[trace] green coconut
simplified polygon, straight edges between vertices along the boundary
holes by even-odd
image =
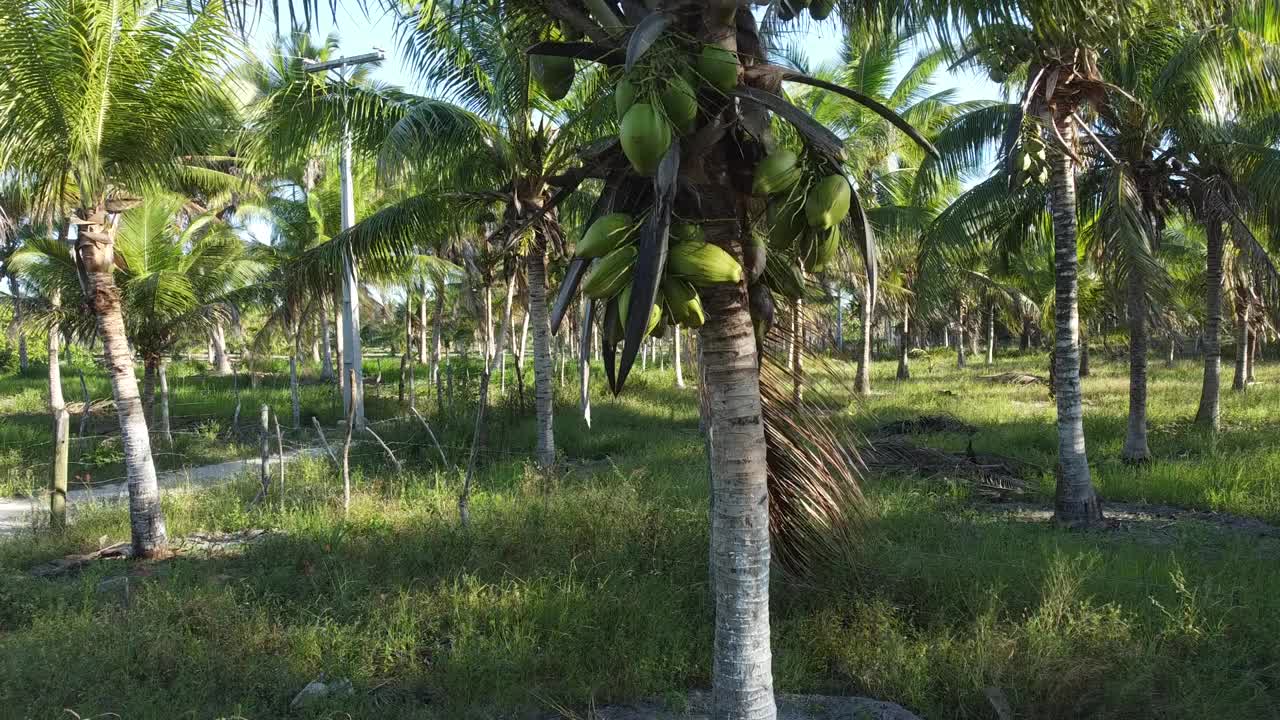
[[[558,56],[530,54],[530,72],[549,99],[556,100],[563,99],[568,93],[572,86],[575,73],[575,67],[573,59]]]
[[[755,171],[753,182],[753,194],[764,195],[785,192],[791,189],[799,180],[801,176],[801,169],[798,164],[799,159],[796,153],[784,148],[780,148],[771,153],[758,164]]]
[[[677,223],[672,225],[669,231],[669,244],[674,246],[680,244],[688,242],[705,242],[704,234],[700,225],[692,223]]]
[[[646,176],[653,175],[671,144],[672,136],[671,127],[661,113],[648,103],[634,103],[626,113],[621,124],[620,139],[624,153],[638,174]]]
[[[626,213],[613,213],[602,216],[592,223],[576,246],[576,256],[588,258],[602,257],[633,239],[636,226],[634,217]]]
[[[635,102],[637,90],[635,86],[627,77],[623,77],[618,83],[615,89],[615,105],[618,121],[621,123],[627,112]]]
[[[728,50],[717,45],[705,45],[702,50],[698,59],[696,67],[698,73],[702,80],[721,92],[727,94],[737,86],[739,65],[737,56]]]
[[[819,272],[826,268],[835,258],[838,252],[840,239],[840,232],[838,227],[833,227],[827,230],[809,229],[809,236],[812,244],[804,258],[805,269],[810,272]]]
[[[810,189],[805,202],[805,212],[809,226],[817,228],[830,228],[838,224],[847,216],[851,201],[851,188],[844,175],[834,174],[822,178]]]
[[[676,76],[670,82],[660,96],[663,108],[670,123],[676,132],[683,135],[692,132],[696,126],[698,107],[696,95],[691,85],[682,77]]]
[[[770,247],[775,250],[784,251],[791,248],[799,237],[807,230],[807,224],[804,213],[804,206],[802,198],[798,196],[794,198],[781,199],[770,204],[767,217],[769,225],[768,235]]]
[[[837,0],[812,0],[809,6],[809,13],[811,18],[815,20],[823,20],[829,17],[835,6]]]
[[[627,325],[632,288],[631,286],[627,286],[621,292],[618,298],[619,318],[624,329],[624,333]],[[651,308],[645,333],[646,336],[652,333],[659,324],[662,316],[662,311],[659,304],[654,304]]]

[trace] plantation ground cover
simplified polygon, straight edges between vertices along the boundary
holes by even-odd
[[[297,714],[304,717],[539,717],[562,705],[586,715],[588,706],[655,695],[679,707],[687,690],[710,685],[711,605],[707,587],[707,486],[694,389],[676,390],[669,371],[636,374],[622,399],[596,394],[589,431],[575,411],[575,388],[560,388],[555,429],[565,471],[544,479],[529,466],[533,422],[518,413],[514,386],[500,397],[468,533],[456,525],[457,471],[443,466],[415,420],[377,426],[408,468],[397,476],[374,444],[354,448],[356,492],[350,519],[341,518],[339,477],[323,458],[290,465],[286,496],[249,509],[257,479],[164,499],[171,534],[266,528],[266,539],[225,555],[188,554],[146,566],[103,561],[52,580],[28,572],[42,561],[127,538],[127,520],[121,507],[84,508],[65,537],[29,534],[0,545],[0,717],[59,717],[65,707],[85,718],[111,712],[127,718],[283,717],[295,692],[320,673],[351,679],[355,694]],[[958,480],[897,475],[866,478],[868,509],[860,541],[844,560],[802,578],[775,578],[772,613],[777,687],[788,692],[868,695],[900,703],[928,718],[994,718],[985,689],[1000,688],[1020,718],[1274,718],[1280,695],[1280,572],[1275,561],[1280,541],[1208,521],[1137,520],[1104,532],[1070,533],[993,508]],[[1214,439],[1190,427],[1199,388],[1198,365],[1152,366],[1152,466],[1134,469],[1118,462],[1126,409],[1124,363],[1097,361],[1085,385],[1086,425],[1097,485],[1106,500],[1200,507],[1280,523],[1274,422],[1267,415],[1280,399],[1280,367],[1263,364],[1249,393],[1224,392],[1224,431]],[[938,448],[1012,456],[1037,468],[1029,502],[1048,504],[1055,441],[1046,388],[992,383],[980,378],[1004,370],[1044,374],[1044,358],[1009,359],[960,371],[943,358],[916,365],[912,382],[894,383],[891,363],[874,366],[872,399],[850,405],[836,420],[867,431],[889,421],[946,412],[977,431],[928,433],[912,439]],[[464,458],[470,425],[460,379],[455,413],[428,413],[452,462]],[[841,397],[853,366],[839,365],[813,382]],[[287,387],[277,376],[262,385],[287,418]],[[41,393],[39,376],[2,381],[23,396]],[[375,420],[394,415],[394,388],[369,414]],[[112,578],[132,573],[127,598]],[[214,418],[230,417],[225,403],[208,410]]]

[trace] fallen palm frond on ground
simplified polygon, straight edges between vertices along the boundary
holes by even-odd
[[[1006,372],[993,375],[980,376],[979,379],[989,382],[999,384],[1026,385],[1040,384],[1049,385],[1048,380],[1040,376],[1025,373],[1013,372]]]
[[[1025,477],[1035,470],[1033,466],[1011,458],[973,452],[972,447],[965,453],[958,453],[917,445],[901,438],[876,440],[859,454],[869,472],[884,474],[909,475],[932,480],[958,480],[972,483],[975,489],[985,495],[1002,498],[1022,496],[1027,492]]]
[[[977,432],[977,428],[949,414],[937,414],[935,415],[922,415],[917,417],[883,423],[875,428],[870,434],[874,437],[882,437],[902,435],[911,435],[948,432],[970,434]]]

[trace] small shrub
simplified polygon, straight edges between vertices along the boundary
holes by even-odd
[[[80,456],[80,463],[96,469],[119,463],[123,460],[123,451],[118,438],[112,437],[103,440]]]

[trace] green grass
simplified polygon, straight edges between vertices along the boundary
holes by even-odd
[[[208,376],[202,363],[178,362],[169,367],[171,429],[175,440],[171,446],[153,439],[153,455],[161,471],[208,464],[256,454],[260,405],[267,403],[284,418],[283,425],[288,432],[290,409],[287,368],[283,360],[274,360],[255,389],[244,375],[235,383],[231,377]],[[46,366],[34,363],[28,373],[0,377],[0,496],[28,496],[46,485],[49,471],[49,423]],[[77,373],[83,369],[91,400],[96,404],[113,397],[108,377],[96,367],[72,366],[63,368],[64,397],[72,408],[71,481],[73,487],[122,479],[124,471],[114,406],[94,408],[82,437],[79,433],[83,395]],[[329,428],[341,415],[340,399],[329,384],[318,381],[314,367],[302,375],[301,403],[304,427],[291,441],[300,441],[312,433],[309,417],[316,416]],[[370,360],[369,373],[374,376],[381,370],[389,387],[371,388],[367,401],[370,413],[393,413],[399,360],[382,358]],[[241,408],[237,434],[234,422],[238,385]]]
[[[294,692],[321,672],[352,679],[357,693],[299,717],[481,718],[538,716],[557,703],[576,708],[652,695],[671,698],[710,684],[711,606],[707,584],[706,476],[693,391],[675,392],[669,371],[637,374],[621,400],[596,396],[591,430],[574,411],[571,386],[559,395],[555,435],[570,470],[548,481],[528,467],[533,423],[516,412],[512,387],[499,404],[467,534],[456,526],[457,473],[439,467],[414,423],[382,426],[411,471],[395,477],[376,448],[358,447],[353,515],[342,521],[337,476],[320,460],[291,464],[287,499],[248,511],[253,479],[197,494],[170,493],[164,500],[171,533],[265,527],[275,533],[242,553],[212,558],[189,557],[136,569],[129,604],[96,589],[104,578],[130,571],[120,563],[100,562],[74,578],[34,579],[24,571],[42,560],[128,536],[122,508],[92,508],[61,538],[33,534],[0,545],[0,717],[55,718],[67,707],[85,718],[111,712],[127,718],[282,717]],[[860,544],[844,562],[803,580],[775,579],[772,607],[775,679],[780,691],[870,695],[899,702],[930,718],[993,718],[983,688],[1000,687],[1023,718],[1267,718],[1280,706],[1280,574],[1275,563],[1276,543],[1194,522],[1122,532],[1071,533],[978,510],[960,484],[892,476],[868,479],[870,513]],[[1280,519],[1268,409],[1276,407],[1280,375],[1266,364],[1248,395],[1224,392],[1224,433],[1211,440],[1188,426],[1199,391],[1196,367],[1152,368],[1153,467],[1133,470],[1117,462],[1126,408],[1122,364],[1098,364],[1086,385],[1086,422],[1097,481],[1107,499],[1146,500]],[[939,361],[908,384],[893,384],[891,364],[875,366],[876,396],[846,415],[862,427],[923,412],[948,411],[979,427],[974,447],[1053,467],[1053,412],[1043,388],[997,386],[975,380],[987,367],[960,372]],[[464,458],[468,421],[462,414],[434,420],[453,459]],[[931,444],[963,448],[964,436],[924,437]],[[1007,360],[999,368],[1038,371],[1041,362]]]

